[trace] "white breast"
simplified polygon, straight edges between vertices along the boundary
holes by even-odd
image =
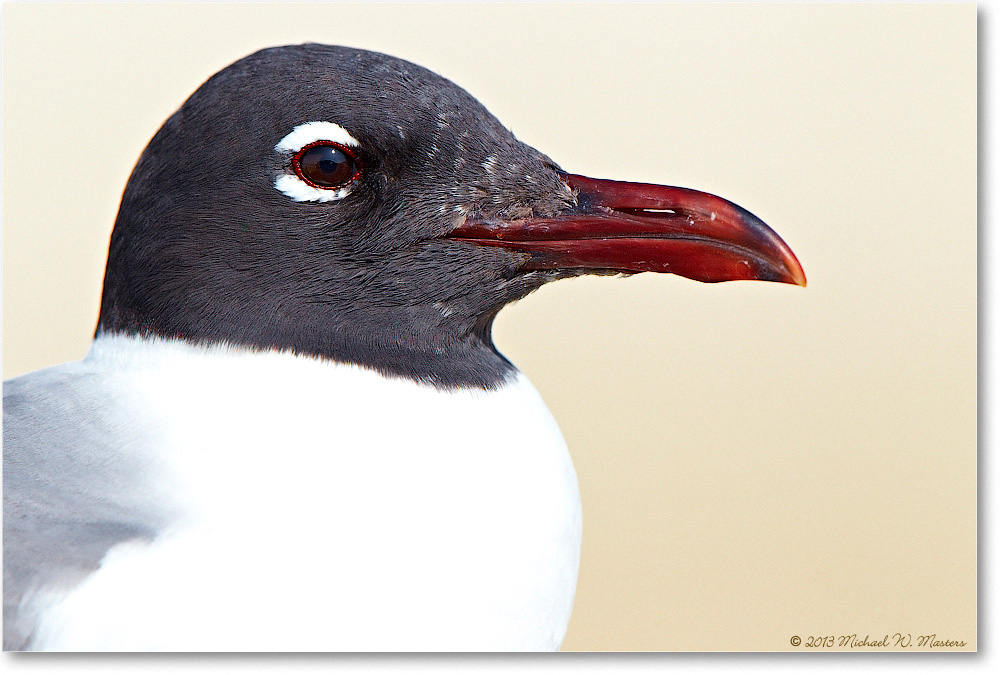
[[[179,516],[175,526],[151,543],[121,545],[107,554],[100,569],[67,596],[49,596],[33,649],[296,650],[494,650],[559,648],[568,623],[575,589],[580,540],[580,503],[574,469],[558,428],[534,388],[523,375],[499,390],[443,392],[402,379],[387,379],[364,369],[285,354],[258,353],[116,337],[98,339],[87,360],[111,386],[125,386],[154,419],[155,459]]]

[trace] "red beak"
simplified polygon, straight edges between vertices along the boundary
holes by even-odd
[[[635,272],[651,271],[676,274],[705,283],[747,279],[807,285],[804,271],[793,253],[780,237],[751,212],[717,196],[684,188],[596,179],[564,173],[563,178],[577,195],[577,208],[554,217],[511,221],[493,220],[470,220],[450,232],[447,237],[482,245],[497,246],[531,254],[522,268],[527,270],[580,268]]]

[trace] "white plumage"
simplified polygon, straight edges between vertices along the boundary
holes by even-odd
[[[130,542],[110,549],[97,572],[66,594],[50,592],[27,599],[42,619],[31,648],[69,650],[464,650],[558,649],[568,624],[575,589],[580,539],[580,503],[573,465],[556,424],[528,380],[521,374],[497,391],[469,390],[443,391],[406,380],[385,378],[370,370],[288,354],[122,337],[98,338],[85,361],[48,370],[49,377],[63,372],[86,397],[96,388],[116,389],[131,401],[142,420],[122,420],[123,428],[154,430],[121,446],[157,474],[160,508],[174,515],[167,531],[151,543]]]

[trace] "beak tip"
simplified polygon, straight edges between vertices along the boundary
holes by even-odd
[[[804,288],[807,287],[807,280],[804,271],[800,266],[792,269],[791,272],[789,282],[793,284]]]
[[[803,288],[807,286],[807,279],[803,268],[798,260],[789,249],[789,259],[787,264],[789,275],[789,283],[795,284]]]

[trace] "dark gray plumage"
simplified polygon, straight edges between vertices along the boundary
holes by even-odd
[[[493,248],[475,248],[439,238],[467,217],[515,218],[551,216],[574,203],[552,160],[519,141],[467,92],[424,68],[381,54],[323,44],[267,49],[243,59],[212,77],[164,124],[143,153],[129,181],[112,238],[98,331],[166,335],[197,341],[224,339],[237,344],[280,348],[374,366],[383,372],[449,385],[496,385],[512,368],[493,348],[488,329],[496,311],[551,279],[579,272],[516,272],[525,255]],[[252,142],[262,138],[279,139],[303,120],[333,120],[356,132],[364,175],[347,199],[324,209],[310,203],[294,203],[274,189],[273,178],[280,170],[271,143]]]
[[[3,446],[4,532],[3,536],[4,650],[26,649],[35,617],[17,612],[26,595],[48,589],[70,588],[96,569],[110,547],[134,539],[152,539],[168,519],[155,478],[155,460],[140,451],[156,432],[145,413],[104,380],[81,369],[77,373],[49,370],[5,382],[3,404]],[[122,448],[123,439],[133,447]]]

